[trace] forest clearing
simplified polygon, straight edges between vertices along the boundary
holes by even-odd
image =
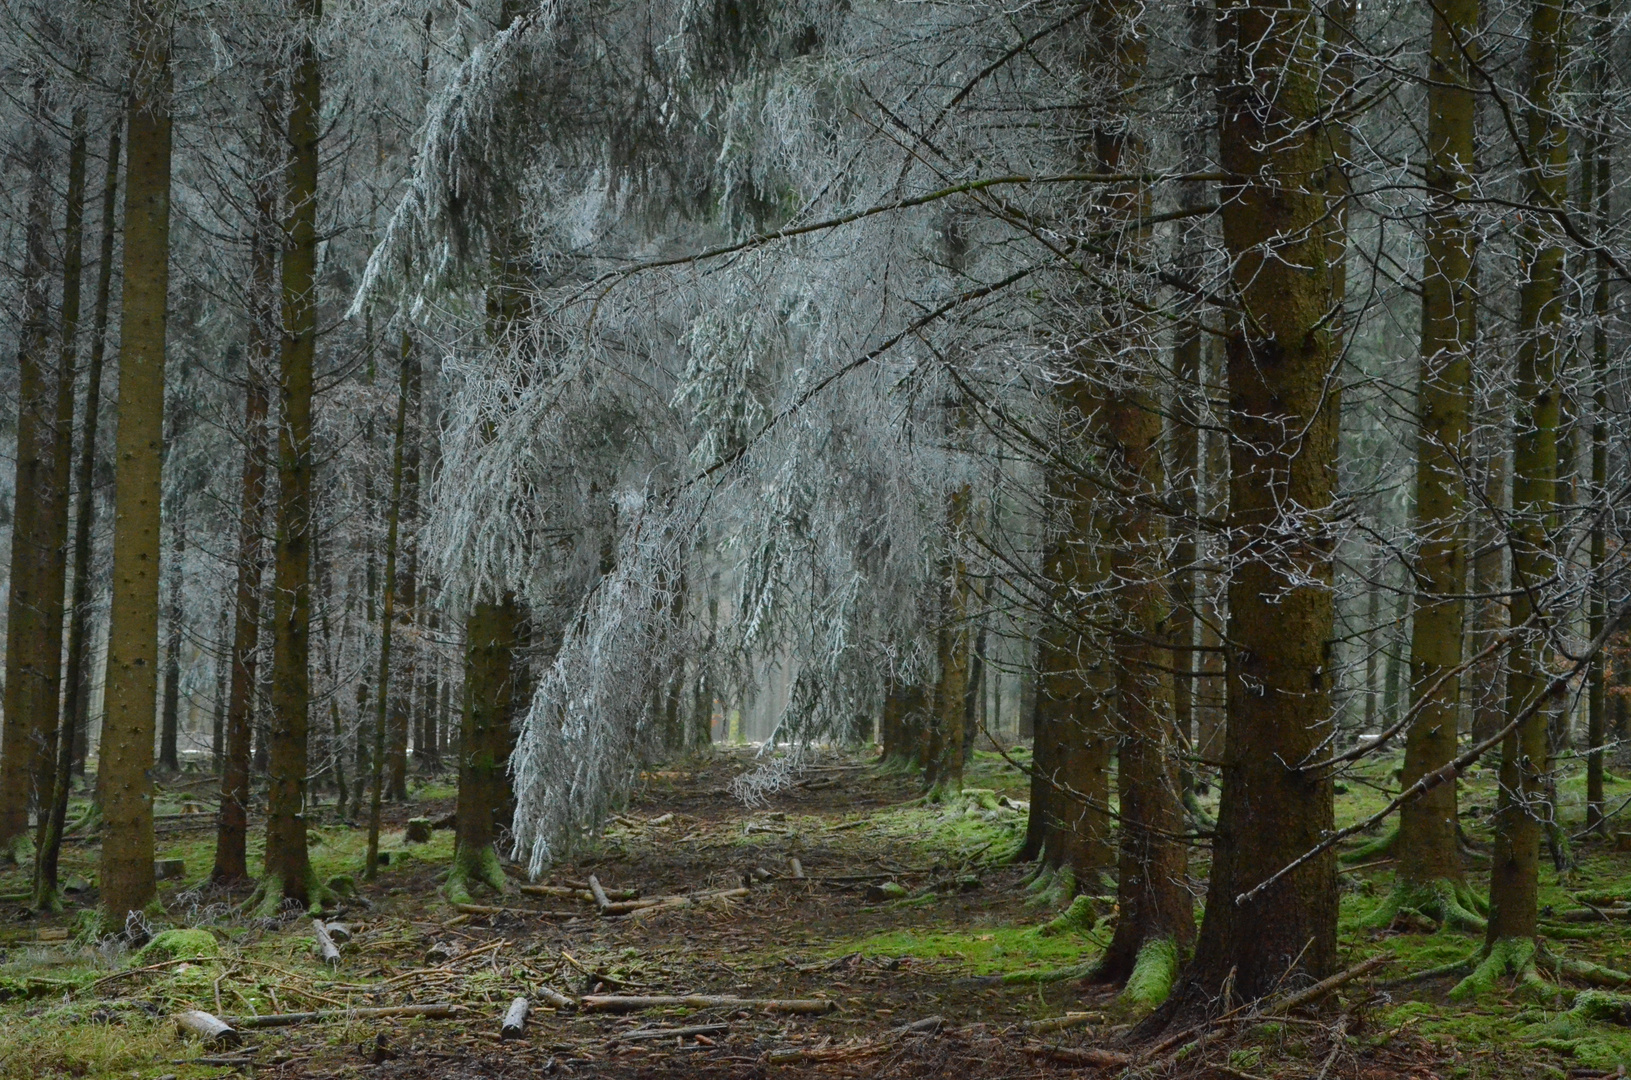
[[[543,877],[544,896],[514,867],[508,889],[459,908],[439,894],[452,855],[450,831],[433,825],[453,805],[447,785],[428,779],[391,817],[388,869],[324,915],[345,928],[337,964],[326,964],[305,913],[291,909],[269,919],[228,910],[235,897],[183,872],[161,894],[168,917],[154,918],[155,939],[124,954],[83,939],[79,903],[42,922],[9,924],[0,974],[0,1076],[80,1076],[445,1077],[1033,1076],[1459,1078],[1614,1076],[1631,1056],[1631,1029],[1580,1013],[1578,989],[1555,984],[1539,997],[1506,994],[1475,1009],[1447,998],[1462,972],[1410,979],[1475,953],[1477,938],[1417,915],[1377,931],[1363,926],[1388,893],[1391,859],[1362,856],[1343,871],[1343,968],[1388,959],[1315,1004],[1277,1015],[1272,1000],[1139,1059],[1149,1048],[1125,1038],[1142,1011],[1088,975],[1114,921],[1113,896],[1096,898],[1091,915],[1026,887],[1027,866],[1010,861],[1024,834],[1025,775],[996,752],[977,753],[962,803],[926,805],[909,777],[860,754],[824,754],[792,788],[746,808],[725,789],[752,754],[725,750],[655,768],[597,842]],[[1597,843],[1582,849],[1578,868],[1545,882],[1544,946],[1560,957],[1588,956],[1610,968],[1631,968],[1631,855]],[[363,832],[319,811],[313,824],[313,861],[323,874],[351,874],[363,854]],[[242,1019],[237,1040],[219,1044],[178,1028],[175,1014],[195,1008],[225,1018],[334,1011],[266,1029]],[[172,818],[159,857],[207,865],[211,845],[187,817]],[[584,886],[592,874],[610,896],[696,896],[691,902],[602,917]],[[1465,791],[1469,842],[1485,846],[1489,777],[1474,776]],[[749,1000],[612,1011],[616,997],[699,994]],[[94,873],[93,853],[76,846],[63,859],[69,879]],[[368,1017],[365,1010],[450,1005],[446,1015]],[[508,1038],[502,1025],[515,997],[529,1002],[523,1032]],[[1378,804],[1377,790],[1339,799],[1344,819]],[[405,841],[410,816],[432,821],[429,841]],[[169,789],[166,807],[188,805],[187,786]],[[0,890],[27,881],[14,872],[0,877]],[[1578,791],[1563,802],[1571,815],[1584,806]]]

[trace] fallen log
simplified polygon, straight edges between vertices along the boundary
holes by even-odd
[[[1322,998],[1347,983],[1363,976],[1391,962],[1394,958],[1390,955],[1382,954],[1368,959],[1296,993],[1290,995],[1269,1006],[1263,1015],[1278,1016]]]
[[[575,1009],[578,1005],[577,1001],[546,986],[538,988],[538,996],[557,1009]]]
[[[637,900],[610,903],[602,908],[602,913],[609,916],[627,914],[652,908],[663,907],[682,907],[706,901],[739,898],[751,895],[751,890],[745,886],[696,894],[649,897]]]
[[[797,857],[792,857],[790,861],[791,878],[795,880],[805,880],[805,874],[801,862]]]
[[[319,918],[312,918],[312,924],[316,946],[324,963],[331,967],[337,967],[340,963],[340,953],[338,947],[323,920]]]
[[[174,1018],[178,1028],[182,1033],[198,1036],[205,1047],[211,1049],[237,1046],[241,1039],[234,1027],[210,1013],[199,1010],[188,1010],[178,1014]]]
[[[524,884],[519,887],[519,891],[528,895],[568,898],[596,903],[594,894],[588,889],[565,886]],[[639,899],[639,890],[634,888],[616,889],[602,889],[609,901],[624,901]]]
[[[1060,1031],[1089,1025],[1098,1014],[1083,1012],[1068,1012],[1060,1016],[1025,1022],[1022,1026],[1028,1033],[1037,1034]]]
[[[516,997],[511,1002],[501,1023],[501,1041],[521,1037],[524,1033],[529,1010],[529,1003],[526,997]]]
[[[597,905],[603,913],[607,912],[611,902],[598,879],[595,875],[590,875],[588,879],[589,888]]]
[[[1133,1055],[1127,1053],[1102,1049],[1030,1044],[1021,1048],[1023,1053],[1061,1063],[1102,1068],[1121,1068],[1131,1065],[1134,1061]]]
[[[467,915],[506,915],[527,916],[548,919],[570,919],[584,917],[582,912],[543,910],[512,907],[480,905],[459,903],[454,905],[455,909]]]
[[[589,995],[582,998],[581,1005],[585,1010],[618,1013],[642,1011],[647,1009],[667,1007],[711,1008],[719,1007],[757,1008],[769,1012],[812,1015],[818,1015],[837,1009],[837,1002],[827,999],[771,999],[705,995]]]
[[[637,1041],[676,1037],[719,1034],[729,1030],[729,1025],[724,1022],[681,1027],[667,1028],[644,1028],[613,1035],[608,1042]]]
[[[382,1007],[362,1007],[350,1009],[332,1009],[309,1012],[276,1014],[233,1018],[232,1025],[240,1029],[253,1029],[290,1026],[336,1020],[399,1017],[420,1017],[432,1019],[445,1019],[456,1015],[462,1011],[462,1006],[450,1003],[437,1003]]]

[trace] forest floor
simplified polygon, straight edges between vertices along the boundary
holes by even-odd
[[[447,786],[429,782],[389,813],[388,866],[333,916],[350,930],[337,969],[318,962],[309,918],[251,919],[231,914],[230,898],[197,888],[213,854],[213,779],[167,785],[160,810],[159,858],[182,860],[183,874],[162,884],[163,926],[197,928],[134,952],[76,935],[94,898],[95,845],[84,841],[64,850],[64,878],[76,889],[64,914],[35,919],[11,897],[0,933],[0,1077],[197,1077],[251,1074],[273,1080],[364,1076],[384,1080],[532,1077],[893,1077],[1120,1076],[1125,1069],[1093,1065],[1096,1051],[1118,1051],[1132,1020],[1109,988],[1036,976],[1087,962],[1108,938],[1105,918],[1091,931],[1039,932],[1054,914],[1022,886],[1028,868],[1006,862],[1024,833],[1025,776],[997,754],[978,754],[967,781],[981,792],[950,807],[923,805],[914,778],[882,770],[862,756],[829,753],[763,806],[746,807],[727,792],[728,781],[753,765],[745,753],[722,751],[654,769],[598,842],[559,862],[540,881],[573,888],[589,879],[647,897],[741,890],[747,893],[603,918],[589,901],[519,892],[474,898],[503,912],[460,910],[442,898],[438,880],[451,858],[451,831],[437,830],[428,843],[405,842],[408,818],[446,816],[454,802]],[[1570,990],[1450,1004],[1452,977],[1395,987],[1355,981],[1309,1014],[1223,1026],[1206,1046],[1138,1062],[1128,1075],[1230,1080],[1615,1076],[1631,1058],[1631,1032],[1566,1012]],[[1344,962],[1392,953],[1382,980],[1465,957],[1480,945],[1477,936],[1423,924],[1370,932],[1359,924],[1388,894],[1390,865],[1380,857],[1343,871]],[[1580,847],[1575,870],[1545,874],[1543,901],[1560,910],[1631,893],[1631,853]],[[818,1016],[734,1003],[659,1007],[627,1015],[547,1005],[544,987],[565,995],[704,995],[823,1002]],[[199,1008],[228,1019],[333,1008],[338,1017],[245,1032],[239,1048],[205,1048],[178,1033],[173,1014]],[[1551,949],[1619,968],[1631,967],[1631,920],[1607,915],[1600,924],[1559,926]],[[320,875],[356,874],[366,833],[318,809],[311,852]],[[1382,805],[1391,782],[1390,765],[1344,785],[1340,817],[1350,821]],[[1492,800],[1488,775],[1463,782],[1463,822],[1476,852]],[[358,1017],[350,1009],[447,1003],[456,1007],[448,1017]],[[513,997],[528,996],[533,1010],[521,1038],[501,1041],[500,1021]],[[1572,780],[1561,792],[1565,818],[1583,813]],[[0,872],[0,894],[22,890],[26,873]],[[1475,885],[1483,884],[1476,853],[1469,864]]]

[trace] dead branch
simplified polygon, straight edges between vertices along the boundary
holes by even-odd
[[[624,1013],[666,1007],[712,1008],[719,1007],[755,1008],[770,1012],[813,1015],[823,1014],[837,1008],[837,1003],[827,999],[772,999],[703,995],[588,995],[581,1000],[582,1008],[591,1011]]]
[[[437,1003],[382,1007],[322,1010],[311,1012],[274,1014],[233,1018],[232,1025],[241,1029],[252,1029],[290,1026],[339,1020],[397,1017],[421,1017],[435,1019],[445,1019],[456,1015],[462,1011],[462,1007],[452,1003]]]

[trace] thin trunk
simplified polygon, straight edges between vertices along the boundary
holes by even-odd
[[[1316,13],[1306,0],[1227,0],[1219,10],[1220,159],[1231,179],[1223,183],[1221,221],[1241,313],[1228,317],[1226,347],[1230,406],[1229,663],[1222,794],[1205,918],[1189,975],[1163,1020],[1232,1005],[1219,992],[1255,1001],[1293,977],[1322,977],[1336,966],[1337,891],[1334,856],[1323,854],[1255,893],[1265,880],[1320,843],[1333,826],[1333,789],[1329,776],[1296,768],[1318,753],[1331,718],[1331,540],[1319,521],[1332,508],[1337,447],[1340,273],[1334,266],[1343,239],[1327,186],[1332,150],[1320,118],[1326,79]],[[1287,505],[1302,508],[1294,525],[1282,513]]]
[[[50,677],[45,635],[45,564],[49,557],[49,505],[53,479],[57,393],[47,378],[51,341],[51,296],[49,242],[52,222],[51,196],[53,159],[47,144],[44,78],[34,85],[33,135],[28,153],[29,180],[21,283],[22,307],[18,349],[18,417],[5,662],[4,727],[0,739],[0,858],[23,864],[32,853],[28,811],[49,799],[50,763],[44,756],[46,732],[41,723],[56,706],[56,685]]]
[[[1407,735],[1401,785],[1408,786],[1447,765],[1456,755],[1461,702],[1465,607],[1462,595],[1466,578],[1466,489],[1462,465],[1468,456],[1472,361],[1476,330],[1476,299],[1473,280],[1474,234],[1464,208],[1472,185],[1476,110],[1467,51],[1481,24],[1480,0],[1445,0],[1434,7],[1429,60],[1427,185],[1430,201],[1423,263],[1415,491],[1415,530],[1419,538],[1413,575],[1416,587],[1411,633],[1410,707],[1417,713]],[[1459,854],[1456,784],[1439,785],[1402,808],[1397,845],[1396,886],[1412,894],[1439,880],[1459,889],[1466,885]],[[1438,917],[1466,916],[1441,898],[1435,901],[1412,895],[1407,902]]]
[[[287,156],[284,169],[284,244],[282,258],[282,327],[277,434],[278,499],[274,565],[273,642],[266,867],[262,890],[268,908],[285,899],[306,907],[322,902],[309,862],[305,811],[310,693],[309,653],[313,451],[312,414],[316,328],[317,209],[321,107],[321,69],[315,42],[321,0],[300,0],[295,12],[297,38],[289,78],[289,110],[286,124]]]
[[[180,657],[182,638],[181,574],[185,548],[185,534],[180,522],[180,508],[176,507],[176,521],[172,523],[172,566],[167,620],[165,680],[161,711],[159,768],[179,772],[178,744]]]
[[[231,642],[228,635],[231,628],[230,609],[224,606],[220,613],[214,649],[215,657],[214,665],[216,685],[212,709],[211,746],[211,773],[219,779],[222,773],[225,751],[225,740],[226,716],[231,666]]]
[[[403,451],[403,466],[399,534],[403,550],[403,570],[399,577],[385,576],[386,587],[396,589],[395,616],[406,637],[398,646],[401,673],[397,679],[388,729],[390,740],[387,761],[389,771],[388,796],[393,802],[406,802],[409,735],[412,720],[417,654],[410,631],[414,624],[418,583],[418,551],[414,532],[418,513],[420,412],[422,375],[419,350],[410,346],[404,356],[409,380]]]
[[[1589,633],[1594,641],[1603,631],[1607,616],[1603,575],[1607,562],[1607,528],[1606,512],[1609,442],[1609,349],[1608,334],[1610,269],[1606,255],[1600,251],[1594,255],[1592,343],[1593,409],[1591,485],[1589,500],[1594,509],[1590,547],[1592,586],[1589,613]],[[1587,206],[1600,231],[1609,227],[1612,157],[1609,135],[1607,54],[1612,13],[1612,0],[1599,0],[1594,13],[1596,54],[1591,75],[1592,88],[1597,98],[1585,167],[1588,180]],[[1593,659],[1589,680],[1587,780],[1587,829],[1601,833],[1608,831],[1604,810],[1604,750],[1607,740],[1607,656],[1601,652]]]
[[[101,854],[101,898],[107,915],[121,925],[129,911],[143,909],[154,895],[153,764],[157,653],[164,402],[164,376],[169,270],[172,140],[170,42],[171,0],[132,0],[131,83],[129,106],[116,461],[113,579],[102,729],[102,786],[106,827]]]
[[[233,637],[229,656],[230,674],[225,727],[221,798],[212,882],[233,883],[248,879],[246,853],[253,745],[258,693],[263,566],[263,518],[267,476],[269,392],[268,381],[280,334],[276,299],[277,277],[276,163],[280,152],[271,119],[281,92],[270,75],[263,82],[259,113],[261,120],[259,160],[263,167],[254,185],[248,324],[249,335],[245,367],[245,399]]]
[[[88,138],[86,110],[81,104],[72,113],[65,228],[60,356],[59,360],[54,485],[60,505],[52,555],[52,572],[46,584],[56,588],[56,634],[48,640],[61,646],[66,565],[67,515],[73,452],[72,436],[83,265],[83,232]],[[47,806],[42,808],[40,838],[37,848],[34,881],[34,908],[44,910],[56,908],[58,858],[72,779],[75,690],[68,687],[66,706],[55,713],[50,749],[52,770]]]
[[[1561,245],[1536,215],[1525,215],[1518,236],[1523,273],[1519,299],[1519,352],[1515,385],[1517,414],[1512,483],[1512,640],[1507,687],[1508,717],[1515,718],[1538,703],[1547,681],[1550,646],[1539,624],[1547,616],[1539,593],[1556,566],[1547,542],[1557,499],[1560,339],[1563,298]],[[1539,846],[1544,822],[1551,810],[1546,795],[1549,767],[1548,710],[1542,706],[1503,741],[1486,950],[1493,956],[1505,941],[1532,941],[1537,931]],[[1525,177],[1529,198],[1538,205],[1561,205],[1567,194],[1567,135],[1557,111],[1564,90],[1566,26],[1564,0],[1535,0],[1530,10],[1528,50],[1529,80],[1526,144],[1533,167]]]
[[[372,787],[368,843],[364,874],[366,880],[372,880],[377,874],[379,837],[384,790],[387,717],[390,687],[392,632],[395,619],[395,590],[391,585],[396,576],[396,564],[403,486],[405,431],[411,384],[409,361],[413,343],[405,331],[402,336],[399,392],[394,430],[391,488],[388,506],[382,599],[380,615],[381,632],[376,694],[377,706],[374,718],[372,764]]]

